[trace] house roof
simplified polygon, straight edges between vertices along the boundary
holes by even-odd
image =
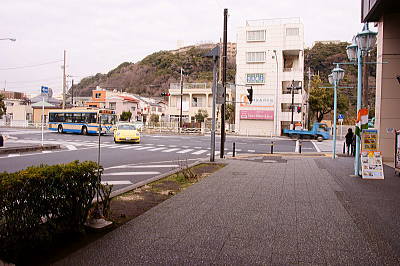
[[[121,95],[117,97],[123,98],[125,101],[135,102],[133,103],[137,103],[140,102],[136,99],[132,97],[127,96],[123,96]]]

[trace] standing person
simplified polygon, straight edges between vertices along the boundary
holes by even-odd
[[[350,129],[349,127],[348,132],[345,137],[345,140],[347,148],[347,153],[349,156],[350,148],[351,147],[353,142],[354,134],[351,128]]]

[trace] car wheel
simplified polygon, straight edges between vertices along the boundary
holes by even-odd
[[[63,133],[63,127],[64,126],[60,125],[58,127],[58,131],[57,129],[58,133]]]
[[[117,143],[117,141],[114,137],[114,143]]]
[[[83,126],[81,132],[81,134],[86,135],[88,135],[88,131],[86,126]]]
[[[317,140],[318,142],[322,142],[323,141],[323,137],[321,136],[317,136]]]

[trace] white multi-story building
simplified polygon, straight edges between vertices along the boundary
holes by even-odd
[[[258,135],[280,135],[282,129],[290,127],[292,114],[291,109],[292,102],[291,87],[293,80],[296,87],[303,86],[304,54],[304,48],[303,25],[298,17],[282,19],[253,20],[247,21],[246,26],[239,28],[237,33],[236,78],[236,98],[235,129],[239,134]],[[296,126],[301,122],[305,111],[305,93],[304,89],[294,90],[294,106],[293,121]],[[253,101],[250,105],[246,97],[247,90],[251,85],[253,89]]]

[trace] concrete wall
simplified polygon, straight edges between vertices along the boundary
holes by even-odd
[[[379,147],[383,154],[384,161],[394,161],[394,135],[386,132],[386,128],[391,128],[400,129],[400,85],[396,78],[400,73],[400,13],[395,14],[385,14],[380,20],[378,25],[377,60],[389,62],[386,64],[377,64],[376,111],[375,115],[376,119],[376,126],[379,130]]]

